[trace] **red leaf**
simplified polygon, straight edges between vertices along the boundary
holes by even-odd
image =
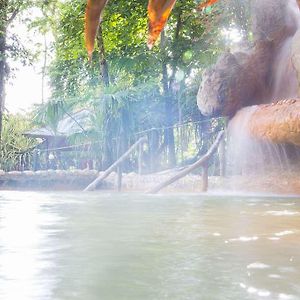
[[[85,43],[89,58],[91,58],[92,54],[94,50],[95,40],[99,26],[101,17],[101,14],[108,0],[88,0],[87,3],[85,15]]]
[[[173,8],[176,1],[177,0],[149,0],[148,8],[149,24],[148,45],[149,48],[151,49],[159,36],[164,27]]]
[[[198,6],[198,9],[202,9],[210,6],[219,1],[220,0],[208,0]]]

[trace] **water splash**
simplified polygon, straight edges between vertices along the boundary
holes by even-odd
[[[291,150],[282,144],[275,144],[267,140],[263,141],[254,137],[249,127],[253,115],[257,110],[259,106],[253,106],[251,107],[244,108],[237,113],[237,115],[230,121],[228,129],[229,134],[228,143],[228,152],[229,172],[234,175],[239,174],[239,175],[248,174],[260,174],[264,175],[267,171],[274,170],[280,171],[289,170],[291,166],[291,162],[289,158]]]

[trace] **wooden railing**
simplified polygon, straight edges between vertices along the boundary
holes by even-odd
[[[153,188],[149,191],[146,193],[152,194],[157,193],[164,188],[177,181],[200,167],[203,167],[202,182],[203,180],[202,188],[203,192],[207,191],[208,187],[208,162],[213,155],[217,150],[224,137],[224,130],[220,131],[216,139],[204,156],[203,156],[196,162],[179,173],[170,178],[164,182],[161,183]]]
[[[133,152],[141,145],[145,143],[147,140],[147,138],[146,137],[142,137],[125,152],[125,153],[102,174],[84,189],[84,191],[91,191],[95,190],[100,183],[106,178],[124,162],[131,154]],[[121,184],[118,184],[118,189],[120,189],[119,185]]]

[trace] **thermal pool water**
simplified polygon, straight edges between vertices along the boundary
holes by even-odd
[[[137,194],[81,193],[61,192],[57,193],[31,192],[9,192],[0,193],[0,299],[11,300],[57,300],[80,299],[84,300],[153,299],[201,299],[206,300],[223,299],[300,299],[300,198],[223,196],[185,195],[166,195],[148,196]]]

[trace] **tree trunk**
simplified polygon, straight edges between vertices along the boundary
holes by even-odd
[[[2,127],[3,111],[5,100],[5,39],[1,34],[0,39],[0,139],[1,141],[2,131]]]
[[[174,108],[176,105],[176,97],[174,93],[173,89],[175,82],[175,78],[177,67],[178,60],[180,56],[176,52],[172,54],[172,73],[170,77],[168,76],[167,67],[167,61],[166,63],[167,54],[165,50],[166,48],[166,40],[164,31],[162,31],[161,36],[161,51],[163,59],[162,62],[162,79],[164,95],[165,103],[165,108],[166,124],[167,128],[164,133],[165,142],[167,146],[168,154],[168,163],[169,167],[174,167],[176,164],[175,141],[174,140],[174,128],[172,128],[174,125],[174,117],[175,113]],[[174,38],[174,42],[176,46],[178,40],[182,26],[181,11],[178,12],[177,20]]]
[[[162,31],[161,38],[161,44],[162,58],[163,56],[162,63],[162,73],[163,95],[165,103],[165,112],[166,128],[164,132],[164,137],[167,148],[168,154],[167,152],[168,167],[172,167],[176,165],[175,145],[174,138],[174,129],[171,127],[174,125],[173,108],[174,105],[172,92],[170,88],[167,70],[167,66],[166,59],[167,56],[165,52],[165,36],[164,31]]]
[[[97,39],[99,50],[100,69],[100,71],[103,83],[105,86],[109,86],[110,84],[109,73],[108,66],[106,58],[104,42],[103,38],[102,25],[101,23],[97,34]]]
[[[7,17],[5,12],[6,10],[7,5],[7,1],[1,1],[0,4],[1,15],[0,20],[0,139],[1,141],[2,131],[2,125],[3,113],[5,101],[5,84],[6,70],[5,72],[6,64],[6,21]]]
[[[47,62],[48,48],[46,35],[44,32],[44,55],[43,59],[42,76],[42,104],[44,104],[45,100],[45,84],[46,72]]]
[[[165,103],[166,121],[167,127],[164,132],[164,136],[166,143],[168,151],[168,167],[173,168],[176,164],[175,143],[174,138],[174,128],[172,127],[174,124],[173,119],[172,108],[173,106],[171,97],[167,96],[165,99]]]
[[[99,60],[100,72],[102,80],[104,86],[108,87],[110,84],[108,65],[106,58],[105,46],[104,44],[102,28],[102,24],[100,22],[99,28],[97,34],[97,40],[99,51]],[[108,120],[109,116],[109,105],[106,101],[105,106],[105,117],[106,129],[107,133],[105,137],[104,146],[103,161],[102,165],[103,165],[105,169],[113,163],[113,157],[112,148],[113,150],[112,139],[110,129],[110,121]]]

